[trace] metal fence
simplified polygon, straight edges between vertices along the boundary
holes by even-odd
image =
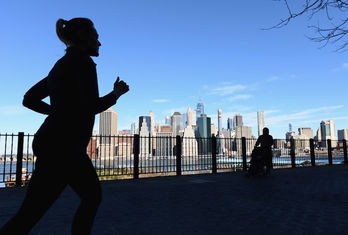
[[[111,180],[127,178],[134,178],[164,175],[175,175],[209,173],[216,173],[226,171],[245,171],[249,168],[251,156],[256,140],[243,138],[220,138],[213,136],[209,138],[200,138],[162,135],[156,136],[123,135],[113,136],[92,136],[87,148],[87,152],[101,180]],[[275,138],[273,148],[273,168],[288,168],[340,164],[347,164],[347,147],[346,140],[338,141],[321,141],[293,139],[287,140]],[[0,134],[0,187],[20,186],[27,184],[35,168],[36,157],[32,152],[32,141],[34,136],[20,132],[16,134]]]

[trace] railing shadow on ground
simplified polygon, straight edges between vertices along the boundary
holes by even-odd
[[[249,167],[250,155],[257,139],[237,138],[223,138],[214,136],[207,138],[184,137],[178,136],[174,137],[167,133],[161,133],[156,136],[123,135],[111,136],[92,136],[87,148],[87,152],[95,168],[100,180],[113,180],[157,176],[161,176],[216,173],[230,171],[246,171]],[[286,140],[275,138],[273,148],[273,168],[313,167],[322,165],[347,164],[347,145],[346,140],[336,140],[316,141],[312,139],[292,139]],[[32,153],[31,146],[34,135],[26,134],[20,132],[16,134],[0,134],[0,188],[7,187],[19,187],[27,184],[35,168],[36,156]],[[63,144],[57,146],[64,149]]]

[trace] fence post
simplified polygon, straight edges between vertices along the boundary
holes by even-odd
[[[181,138],[178,134],[176,137],[176,175],[179,176],[182,174],[181,169],[181,148],[182,150],[181,142]]]
[[[314,140],[312,137],[310,140],[310,148],[311,164],[313,166],[315,166],[315,157],[314,144]]]
[[[343,139],[343,145],[344,159],[344,164],[347,164],[348,163],[347,154],[347,146],[346,139]]]
[[[17,150],[17,154],[16,171],[16,187],[21,187],[22,183],[22,168],[23,152],[24,134],[23,132],[19,132],[18,135]]]
[[[133,170],[133,177],[134,179],[138,179],[139,177],[139,154],[140,138],[138,134],[134,134],[133,150],[134,152]]]
[[[332,146],[331,139],[329,139],[327,140],[328,152],[328,157],[329,165],[332,165]]]
[[[246,152],[246,138],[244,137],[241,138],[242,144],[242,151],[243,167],[243,171],[247,171],[247,167]]]
[[[295,142],[293,138],[291,138],[290,141],[291,147],[290,151],[291,161],[292,168],[295,168],[296,167],[295,152]]]
[[[212,136],[212,173],[215,174],[217,173],[217,160],[216,156],[217,150],[217,140],[214,134]]]

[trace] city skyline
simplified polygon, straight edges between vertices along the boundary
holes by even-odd
[[[118,114],[118,129],[130,129],[131,123],[138,123],[137,118],[152,111],[161,123],[165,116],[172,115],[175,111],[186,114],[188,105],[194,111],[200,99],[204,106],[204,111],[218,128],[217,109],[222,108],[222,127],[227,129],[226,122],[227,118],[239,113],[243,115],[243,122],[252,129],[255,136],[257,128],[257,110],[263,110],[265,115],[265,125],[269,127],[273,136],[283,138],[289,123],[293,124],[295,130],[299,127],[310,127],[315,131],[322,120],[334,120],[336,130],[348,128],[348,110],[344,102],[348,99],[347,91],[348,61],[345,54],[334,52],[335,47],[330,44],[322,49],[306,38],[312,32],[307,29],[306,19],[298,19],[282,29],[261,30],[277,23],[287,12],[283,5],[273,1],[256,1],[252,9],[247,2],[215,1],[150,1],[146,3],[136,0],[131,3],[126,1],[102,2],[97,4],[87,1],[52,1],[48,2],[34,2],[18,1],[1,3],[1,7],[4,11],[0,18],[5,24],[0,42],[3,47],[3,55],[0,59],[1,64],[5,65],[0,71],[2,90],[0,94],[0,133],[22,132],[34,134],[46,117],[33,112],[22,106],[22,98],[26,91],[47,74],[52,66],[64,53],[64,46],[58,39],[55,33],[55,23],[58,18],[68,19],[79,16],[88,17],[94,21],[101,40],[100,57],[93,59],[97,65],[99,89],[100,96],[106,94],[112,89],[113,83],[118,75],[130,85],[130,92],[119,100],[113,108]],[[94,129],[98,129],[99,116],[97,116]],[[14,18],[12,12],[18,14]]]
[[[256,124],[250,126],[243,123],[243,115],[239,113],[234,114],[233,117],[224,117],[224,124],[222,124],[223,110],[219,108],[217,111],[217,115],[216,122],[210,121],[212,126],[217,127],[216,131],[216,135],[219,135],[220,129],[225,131],[228,130],[232,130],[242,133],[246,127],[248,131],[244,131],[245,137],[254,136],[256,139],[259,135],[259,134],[263,127],[267,127],[271,129],[273,128],[269,126],[264,126],[265,120],[264,111],[260,111],[260,110],[256,112]],[[339,135],[346,135],[338,132],[348,130],[346,127],[341,129],[335,128],[334,120],[330,119],[325,120],[321,120],[318,124],[314,124],[314,128],[308,126],[301,126],[295,127],[299,132],[294,131],[292,123],[288,123],[289,130],[283,133],[279,137],[271,133],[275,138],[282,139],[287,139],[291,136],[301,139],[308,139],[313,138],[319,135],[319,139],[323,138],[321,130],[322,123],[330,122],[330,130],[331,134],[330,139],[337,140]],[[180,117],[182,119],[191,112],[190,116],[192,116],[192,111],[189,105],[186,113],[182,113],[175,111],[171,116],[165,116],[164,120],[159,121],[155,119],[151,119],[152,125],[150,126],[158,125],[159,128],[169,124],[165,120],[169,118],[171,119]],[[174,132],[181,135],[186,127],[183,125]],[[187,118],[189,126],[198,127],[192,123],[191,118]],[[228,125],[229,121],[233,125],[233,129],[228,129]],[[211,121],[213,118],[207,114],[203,114],[204,117],[208,117]],[[124,130],[132,130],[128,128],[123,129]],[[150,111],[150,114],[154,115],[152,111]],[[173,122],[168,125],[173,126]],[[198,104],[202,105],[201,100]],[[139,119],[144,117],[145,116],[140,116]],[[199,120],[197,116],[195,121]],[[316,134],[312,134],[316,131],[317,130]],[[324,140],[329,139],[325,137]],[[261,124],[262,128],[259,128]],[[239,129],[238,127],[244,127]],[[146,116],[149,118],[151,116]]]

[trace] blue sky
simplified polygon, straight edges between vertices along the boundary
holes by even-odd
[[[0,42],[2,55],[0,59],[1,68],[0,73],[1,89],[0,94],[0,132],[18,132],[35,133],[45,117],[21,106],[24,93],[33,85],[47,74],[58,59],[63,56],[65,47],[58,39],[55,33],[55,23],[58,18],[88,17],[93,20],[101,40],[100,57],[93,59],[97,64],[100,94],[107,94],[112,88],[115,79],[118,75],[130,85],[130,92],[119,100],[113,108],[118,112],[118,129],[129,129],[132,122],[137,122],[138,116],[154,112],[156,122],[164,123],[164,118],[175,111],[186,112],[188,106],[195,108],[200,97],[203,101],[206,113],[216,122],[218,108],[222,109],[224,127],[228,118],[239,112],[243,115],[245,123],[253,127],[253,133],[257,135],[256,110],[265,110],[265,122],[275,137],[283,138],[290,122],[294,128],[303,127],[311,127],[316,131],[321,120],[334,118],[336,129],[348,128],[348,112],[346,107],[348,66],[347,53],[336,52],[333,44],[318,50],[320,45],[310,41],[305,37],[312,35],[305,17],[297,19],[284,28],[266,31],[261,29],[276,24],[287,12],[282,3],[270,0],[254,1],[252,8],[249,1],[197,0],[170,0],[78,1],[13,1],[5,0],[0,3],[0,19],[2,23]],[[97,121],[94,129],[98,129]]]

